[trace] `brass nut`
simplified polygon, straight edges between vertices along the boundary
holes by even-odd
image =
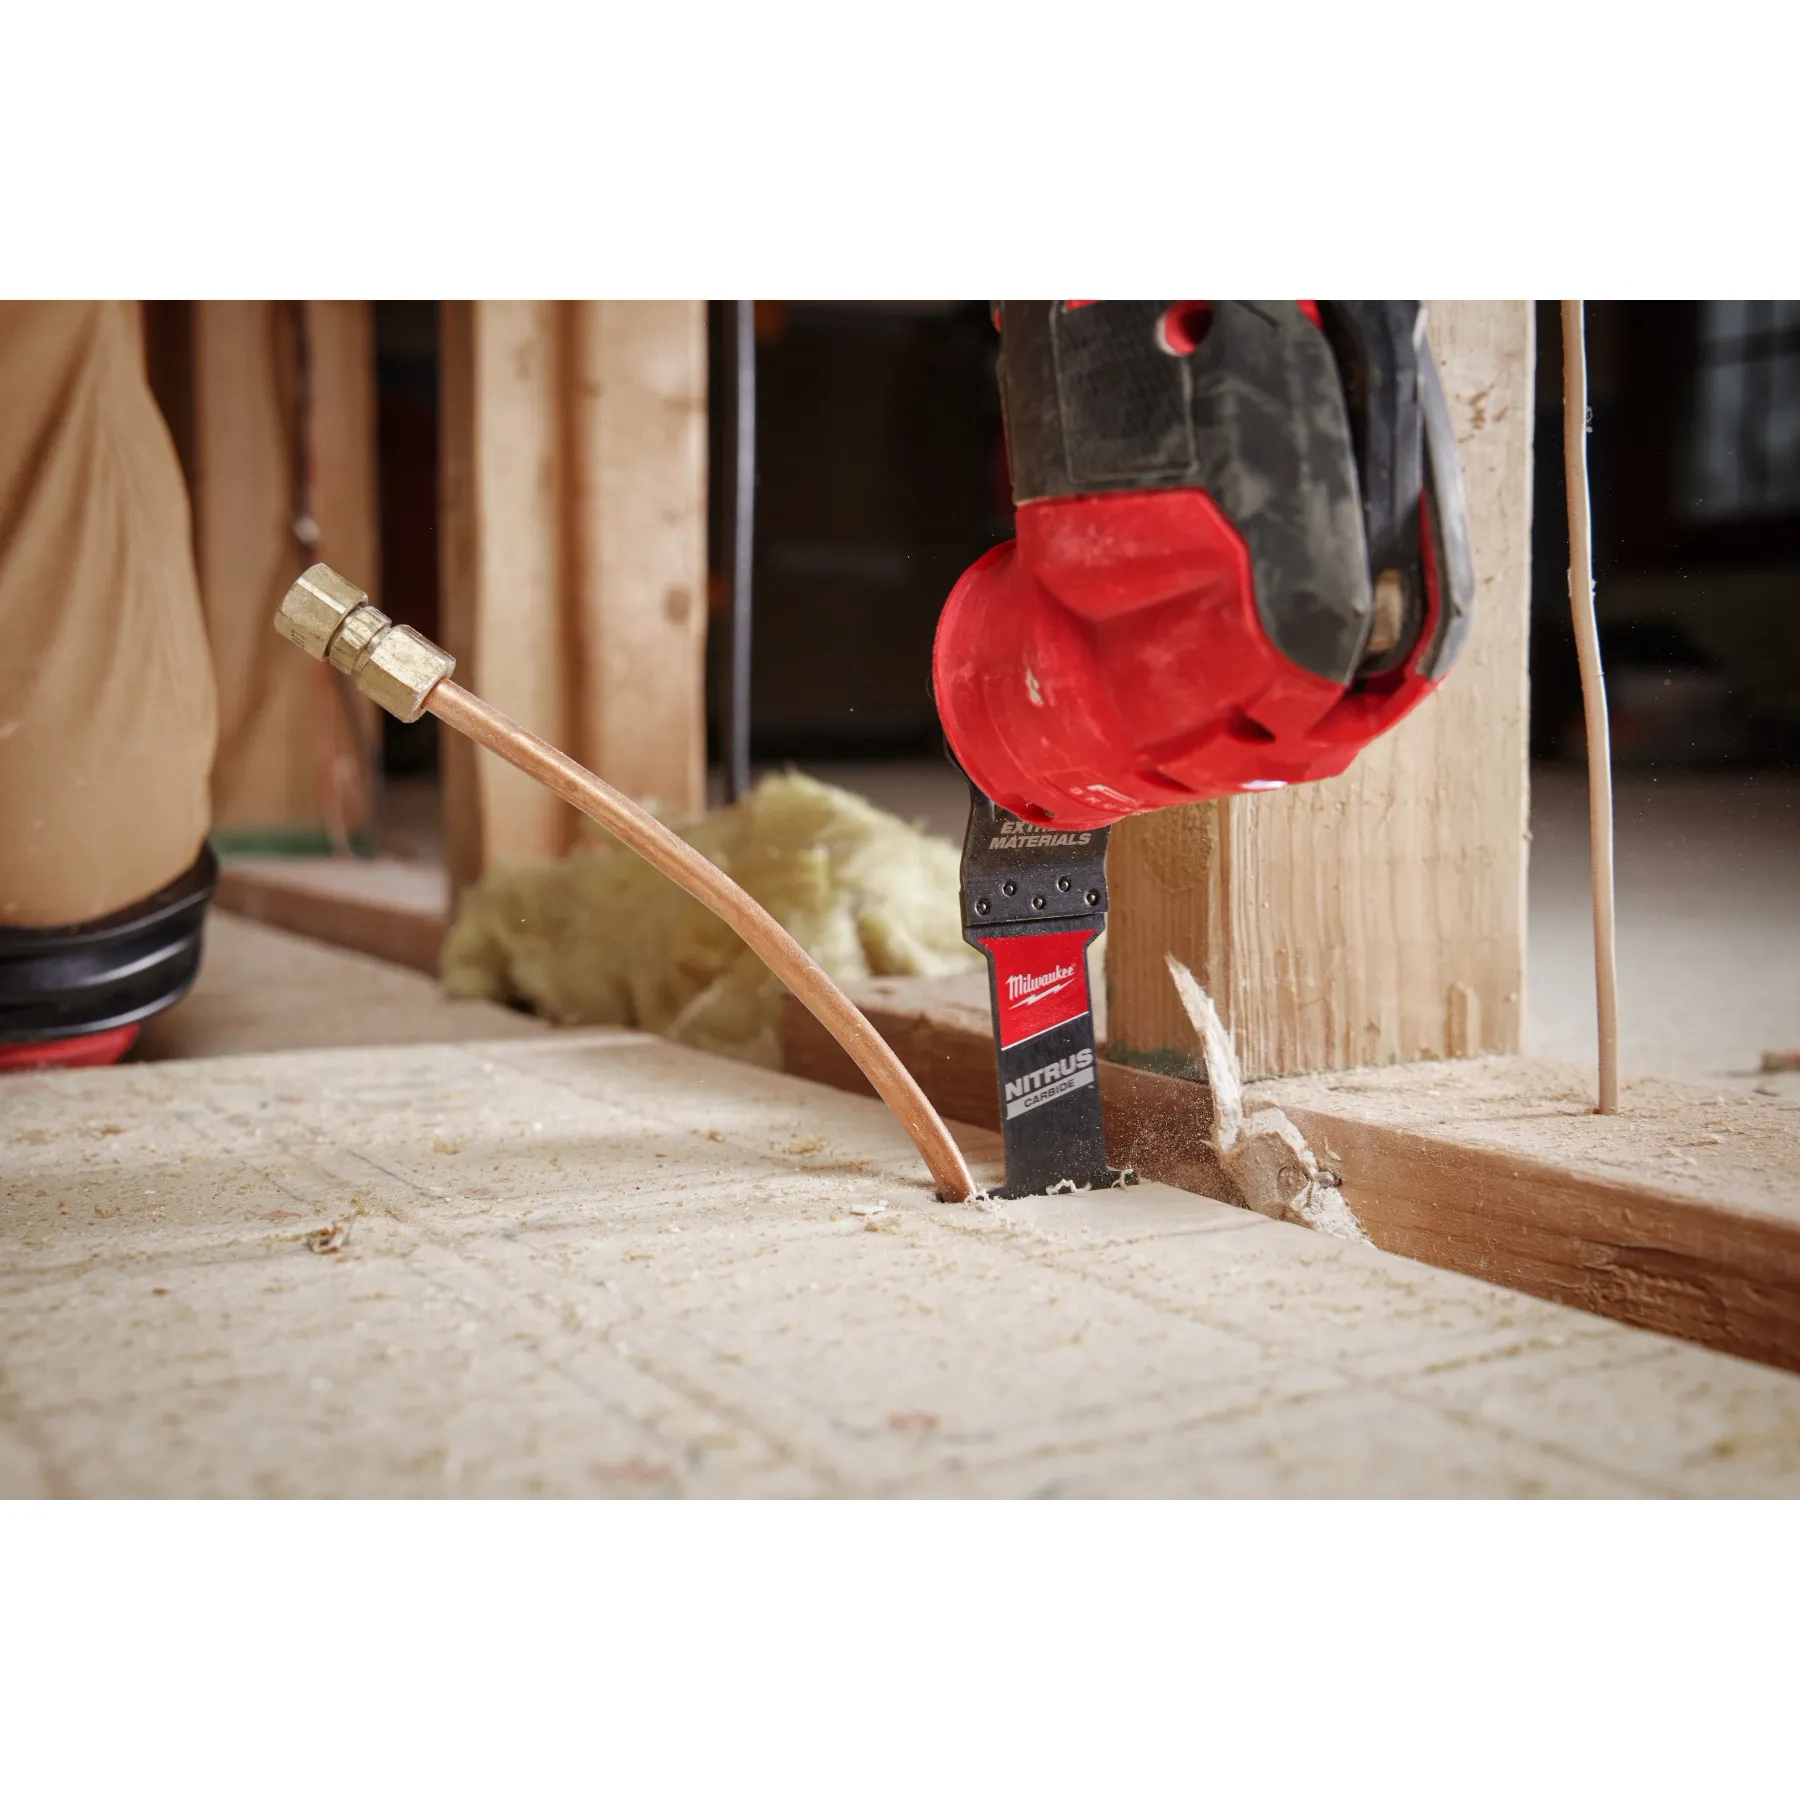
[[[308,568],[292,585],[283,599],[275,618],[275,628],[279,634],[317,660],[324,658],[339,628],[348,616],[367,603],[368,595],[322,562]]]
[[[330,644],[328,659],[332,666],[346,675],[355,675],[375,640],[390,627],[391,620],[371,603],[358,608],[345,619]]]
[[[412,629],[401,624],[381,633],[367,653],[356,675],[358,689],[404,722],[414,722],[421,716],[431,691],[455,669],[455,659]]]

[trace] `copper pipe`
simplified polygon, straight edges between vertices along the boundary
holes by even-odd
[[[441,721],[506,759],[615,835],[728,924],[831,1033],[890,1108],[924,1158],[941,1199],[963,1201],[980,1192],[946,1126],[904,1065],[852,1002],[773,916],[707,858],[606,782],[457,683],[445,678],[433,687],[425,704]]]

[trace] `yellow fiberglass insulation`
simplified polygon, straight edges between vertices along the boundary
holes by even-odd
[[[454,996],[519,1001],[560,1024],[623,1024],[661,1033],[702,1048],[777,1067],[781,985],[729,927],[624,846],[606,837],[545,866],[493,869],[465,893],[442,955],[445,987]],[[839,983],[875,975],[954,973],[980,961],[961,938],[957,848],[845,791],[791,771],[764,777],[749,795],[679,831],[681,835],[752,894]]]

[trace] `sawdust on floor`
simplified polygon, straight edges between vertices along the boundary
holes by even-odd
[[[207,915],[201,969],[192,990],[172,1008],[147,1020],[132,1055],[134,1061],[161,1061],[281,1050],[536,1036],[548,1029],[543,1022],[500,1005],[448,998],[432,977],[365,954],[314,940],[214,908]]]
[[[0,1493],[127,1495],[1791,1494],[1800,1490],[1800,1380],[1164,1187],[1027,1199],[985,1209],[938,1205],[909,1145],[881,1104],[625,1032],[545,1033],[504,1043],[368,1048],[13,1077],[0,1105]],[[978,1168],[993,1168],[998,1138],[959,1132]]]

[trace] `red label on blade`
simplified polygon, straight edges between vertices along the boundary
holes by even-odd
[[[1085,1014],[1090,1009],[1084,952],[1098,931],[1090,929],[1010,935],[978,940],[992,958],[999,1046],[1005,1049]]]

